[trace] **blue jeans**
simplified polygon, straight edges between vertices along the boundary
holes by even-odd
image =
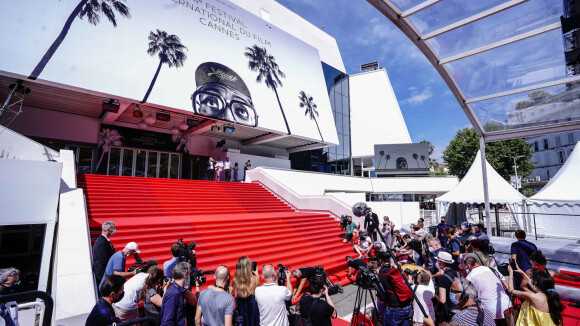
[[[395,326],[397,325],[408,326],[412,325],[412,316],[413,314],[412,305],[402,308],[395,308],[387,307],[385,314],[383,318],[383,326]]]

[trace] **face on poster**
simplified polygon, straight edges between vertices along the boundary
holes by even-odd
[[[76,1],[28,0],[0,2],[2,37],[0,44],[0,70],[122,97],[183,110],[229,122],[336,144],[338,140],[319,55],[316,49],[226,0],[142,0]]]

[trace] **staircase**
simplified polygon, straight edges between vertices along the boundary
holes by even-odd
[[[160,265],[172,258],[169,247],[181,237],[184,243],[197,242],[196,253],[198,268],[202,270],[214,270],[221,265],[226,265],[233,273],[237,261],[242,255],[258,262],[259,270],[265,264],[281,264],[295,268],[322,265],[334,281],[340,281],[343,285],[350,282],[345,276],[346,263],[345,256],[354,254],[352,248],[342,243],[338,223],[327,214],[297,212],[260,185],[248,183],[239,183],[109,176],[97,175],[78,175],[78,186],[85,190],[92,243],[100,235],[102,223],[110,220],[116,222],[117,233],[110,240],[118,251],[128,242],[136,241],[141,251],[140,256],[143,260],[156,259]],[[127,267],[134,263],[134,257],[128,257]],[[213,283],[213,275],[207,275],[208,284]]]

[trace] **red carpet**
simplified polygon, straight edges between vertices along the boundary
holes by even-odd
[[[92,242],[100,235],[102,223],[109,220],[116,222],[117,232],[110,239],[117,250],[122,249],[127,242],[137,241],[142,259],[157,259],[160,265],[171,258],[170,246],[180,238],[186,243],[195,241],[199,269],[212,270],[221,265],[225,265],[233,272],[238,258],[245,255],[258,262],[259,267],[267,263],[289,265],[293,268],[322,265],[333,280],[346,284],[351,282],[345,276],[346,263],[345,256],[353,254],[352,247],[342,244],[338,222],[326,214],[296,212],[282,201],[258,184],[217,182],[190,180],[142,178],[93,175],[78,175],[78,185],[85,190]],[[127,260],[127,267],[135,261],[130,256]],[[208,274],[208,283],[213,283],[213,277]]]

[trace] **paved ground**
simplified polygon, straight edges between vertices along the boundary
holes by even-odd
[[[350,284],[344,287],[344,293],[334,295],[330,298],[334,301],[336,311],[338,316],[348,320],[350,320],[354,309],[354,305],[356,300],[356,296],[358,288],[358,285]],[[367,295],[367,306],[372,305],[370,295]],[[360,307],[364,306],[364,297],[363,302]],[[360,310],[364,312],[364,308]]]

